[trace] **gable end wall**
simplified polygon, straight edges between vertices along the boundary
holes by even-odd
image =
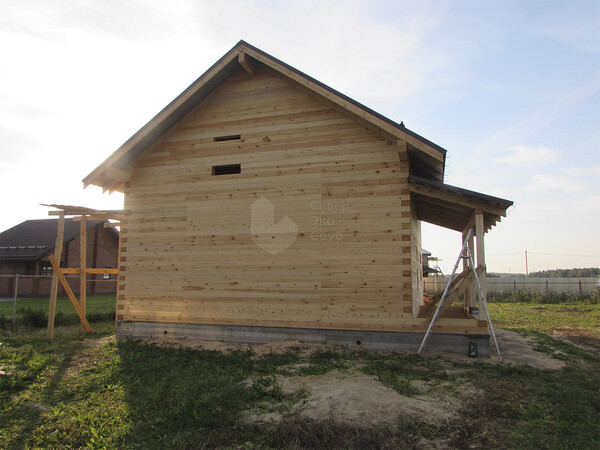
[[[117,312],[119,320],[130,321],[398,331],[414,328],[413,309],[413,256],[415,245],[407,180],[408,165],[400,162],[396,146],[263,70],[251,77],[240,69],[182,120],[137,161],[125,190],[125,209],[132,211],[122,225],[122,256]],[[288,234],[259,235],[251,233],[252,209],[258,199],[264,218],[269,219],[268,203],[274,207],[273,226]],[[212,176],[213,165],[241,164],[241,174]],[[214,137],[239,135],[239,140],[215,142]]]

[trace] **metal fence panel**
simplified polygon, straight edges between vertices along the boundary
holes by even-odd
[[[488,293],[499,293],[517,291],[527,291],[533,293],[570,293],[578,295],[588,295],[599,291],[600,287],[600,278],[589,277],[587,278],[540,278],[534,277],[530,278],[516,277],[499,278],[495,277],[489,277],[485,280]],[[448,281],[449,277],[428,277],[424,279],[424,291],[430,294],[437,295],[443,291]]]

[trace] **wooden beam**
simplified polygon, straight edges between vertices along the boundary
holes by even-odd
[[[463,258],[462,263],[463,261],[463,272],[469,271],[468,270],[469,266],[469,262],[468,260]],[[468,229],[465,229],[462,234],[462,241],[460,242],[464,242],[467,239]]]
[[[483,268],[482,272],[479,277],[479,279],[483,295],[487,297],[486,280],[486,271],[484,241],[484,232],[485,234],[483,211],[479,210],[475,214],[475,225],[476,247],[476,254],[477,258],[476,262],[477,266]],[[479,299],[479,320],[487,320],[485,309],[482,298]]]
[[[468,271],[462,273],[463,276],[460,278],[459,283],[452,286],[445,300],[444,305],[442,305],[441,312],[445,311],[452,303],[462,295],[467,295],[467,291],[473,291],[477,289],[475,283],[475,277],[474,270],[469,269]],[[477,274],[480,278],[485,272],[485,268],[478,266],[476,270],[477,270]]]
[[[244,52],[240,52],[238,57],[238,61],[239,63],[249,75],[253,76],[255,73],[255,68],[253,60]]]
[[[475,214],[473,214],[466,225],[462,232],[465,237],[470,229],[473,229],[473,236],[475,233],[474,234],[475,220]]]
[[[476,254],[477,256],[476,265],[486,267],[485,261],[484,238],[484,234],[485,230],[484,228],[483,211],[477,211],[475,215],[475,234],[477,242],[476,243]]]
[[[476,287],[471,282],[471,285],[467,286],[464,292],[464,306],[466,310],[469,307],[476,306],[477,293],[478,291]],[[468,241],[468,249],[470,254],[474,256],[474,233],[472,233]],[[470,259],[463,259],[463,271],[470,271],[472,268],[470,263]],[[469,227],[467,226],[463,231],[463,243],[466,238],[468,232],[472,230],[473,226]],[[474,223],[474,218],[472,217],[469,223]]]
[[[80,229],[80,299],[79,304],[85,319],[86,311],[86,299],[87,295],[86,290],[87,284],[86,286],[87,251],[87,220],[85,215],[81,216]],[[84,332],[85,328],[83,324],[83,319],[80,322],[80,332]]]
[[[119,305],[120,297],[119,292],[122,286],[124,287],[119,275],[121,268],[121,260],[122,242],[123,228],[121,228],[121,232],[119,232],[118,237],[117,265],[117,278],[116,276],[117,281],[116,286],[117,284],[115,299],[115,327],[119,318],[118,311],[119,313]]]
[[[48,258],[53,267],[53,269],[66,292],[68,297],[69,298],[79,317],[83,324],[84,328],[87,332],[92,332],[91,328],[72,291],[59,265],[52,254]]]
[[[78,206],[63,205],[47,204],[41,204],[41,206],[47,206],[59,209],[58,211],[49,211],[48,214],[50,216],[59,216],[62,214],[67,216],[96,215],[107,215],[114,216],[125,215],[130,214],[130,211],[122,210],[98,210],[96,209]]]
[[[103,191],[104,192],[108,191],[110,195],[111,194],[116,191],[119,192],[123,193],[123,188],[125,184],[125,182],[118,181],[112,180],[114,182],[106,187]]]
[[[88,268],[87,270],[86,268],[86,273],[91,274],[118,274],[118,269],[95,268]]]
[[[41,204],[41,206],[46,206],[58,209],[60,211],[50,211],[49,214],[51,216],[55,215],[59,215],[62,213],[66,215],[79,215],[92,213],[97,211],[93,209],[86,207],[69,205],[51,204]]]
[[[106,175],[110,178],[116,181],[123,182],[127,182],[130,180],[131,174],[129,171],[125,171],[117,168],[115,167],[107,167],[106,171]]]
[[[47,336],[48,339],[53,339],[54,324],[55,316],[58,285],[58,275],[55,270],[53,273],[50,294],[48,315]],[[57,266],[60,266],[64,236],[64,212],[59,215],[57,234],[55,244],[54,258]]]
[[[118,273],[118,269],[95,268],[86,268],[86,273],[89,274],[116,274]],[[81,270],[78,268],[61,268],[62,273],[66,275],[67,274],[80,274]]]
[[[458,195],[448,192],[413,183],[409,183],[409,188],[411,192],[439,200],[473,209],[473,210],[480,209],[493,214],[504,217],[506,216],[506,210],[501,207],[483,203],[474,199],[470,199],[466,197]]]
[[[89,220],[107,220],[111,219],[118,220],[122,220],[124,216],[121,212],[121,214],[96,214],[88,215],[87,218]],[[81,217],[74,217],[73,220],[77,222],[77,221],[81,221]]]
[[[397,142],[397,149],[400,161],[404,161],[407,162],[409,161],[408,150],[407,146],[406,141],[400,140],[400,138]]]

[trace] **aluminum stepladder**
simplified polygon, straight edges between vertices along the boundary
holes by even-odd
[[[487,306],[487,301],[482,289],[472,253],[468,244],[473,232],[472,227],[468,232],[448,282],[427,330],[419,348],[417,354],[420,354],[424,347],[427,340],[431,335],[433,327],[441,311],[444,302],[447,296],[451,284],[455,276],[460,260],[466,258],[470,260],[471,264],[471,270],[473,270],[476,282],[490,329],[491,334],[494,342],[500,363],[504,362],[500,351],[496,337]]]

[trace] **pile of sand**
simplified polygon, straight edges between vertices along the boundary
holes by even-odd
[[[301,390],[307,393],[307,400],[299,405],[295,411],[302,417],[313,420],[332,419],[341,422],[349,422],[355,425],[364,426],[391,425],[401,416],[407,416],[420,421],[439,423],[449,422],[454,417],[458,408],[458,402],[428,396],[410,397],[404,396],[392,389],[383,385],[373,377],[360,373],[347,373],[335,371],[322,375],[286,377],[277,377],[284,394],[291,395]]]

